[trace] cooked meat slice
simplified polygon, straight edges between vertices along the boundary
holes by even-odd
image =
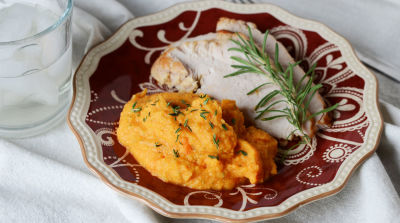
[[[279,90],[279,86],[272,84],[265,85],[255,93],[250,95],[245,94],[262,83],[269,82],[268,78],[264,76],[255,74],[248,74],[226,78],[224,76],[236,70],[230,66],[234,63],[230,57],[233,56],[242,56],[237,52],[227,50],[235,46],[231,39],[237,39],[236,34],[228,31],[221,31],[217,33],[215,38],[206,38],[202,40],[190,41],[184,42],[179,45],[170,47],[164,52],[161,55],[153,65],[151,74],[158,82],[177,88],[180,92],[191,91],[195,91],[208,94],[219,100],[226,99],[235,100],[238,106],[248,119],[246,120],[254,120],[255,125],[278,138],[286,139],[295,128],[286,118],[279,118],[269,121],[255,120],[256,113],[254,109],[257,103],[268,93],[275,90]],[[304,130],[310,135],[314,135],[315,130],[312,119],[305,126],[308,128]],[[275,105],[274,109],[281,110],[288,106],[284,103]],[[278,114],[271,112],[262,117],[268,117]],[[277,95],[273,100],[282,100],[283,96]],[[296,135],[301,134],[296,131]]]
[[[251,29],[254,40],[257,45],[262,46],[264,39],[264,34],[259,31],[254,23],[223,17],[221,17],[217,24],[217,31],[225,30],[236,33],[237,32],[245,34],[249,33],[248,32],[248,26]],[[279,56],[279,61],[282,65],[285,70],[289,63],[294,64],[295,62],[284,46],[278,41],[276,40],[274,36],[270,34],[267,39],[266,47],[266,51],[268,55],[275,55],[275,46],[278,42]],[[309,109],[310,113],[315,113],[325,108],[326,104],[320,94],[318,92],[312,97]],[[317,125],[325,126],[329,126],[331,122],[330,116],[326,113],[316,116]],[[303,70],[299,65],[294,68],[294,80],[297,84],[305,74]],[[308,81],[308,78],[302,82],[305,83]]]
[[[183,92],[195,92],[199,87],[198,78],[191,68],[187,67],[178,59],[174,57],[162,55],[172,55],[168,52],[176,48],[171,46],[170,48],[166,49],[153,65],[151,69],[151,74],[158,82],[166,85],[170,88],[175,87],[178,91]],[[190,41],[194,41],[209,40],[216,38],[216,33],[211,33],[199,36],[190,39]],[[180,43],[178,43],[178,48]]]

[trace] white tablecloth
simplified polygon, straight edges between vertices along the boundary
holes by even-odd
[[[14,140],[0,139],[0,222],[207,222],[207,220],[179,220],[163,217],[138,202],[117,193],[104,184],[88,170],[83,161],[77,140],[64,122],[47,133],[36,137]],[[389,103],[381,102],[385,123],[381,144],[376,153],[370,158],[355,172],[346,186],[340,193],[302,207],[282,218],[276,219],[270,222],[400,222],[400,110],[394,106],[400,106],[400,85],[384,75],[375,70],[380,82],[380,96]],[[400,61],[400,31],[398,27],[400,15],[400,4],[394,1],[346,1],[342,0],[333,2],[304,0],[292,1],[277,1],[268,1],[280,5],[298,15],[322,21],[347,37],[356,48],[366,63],[393,76],[399,75]],[[101,41],[127,20],[134,16],[140,16],[161,10],[177,2],[170,0],[137,1],[123,0],[75,0],[73,23],[74,68],[76,67],[85,52],[92,46]],[[249,2],[254,1],[235,0]]]

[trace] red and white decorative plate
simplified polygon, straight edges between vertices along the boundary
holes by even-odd
[[[69,114],[69,125],[80,142],[85,162],[103,181],[113,188],[142,201],[160,213],[171,217],[188,218],[204,218],[238,222],[267,219],[281,216],[308,202],[328,196],[341,190],[357,166],[374,152],[377,146],[382,128],[382,120],[378,107],[376,78],[359,61],[349,43],[343,38],[322,24],[297,17],[275,6],[267,4],[238,5],[221,1],[203,1],[180,4],[159,13],[134,19],[126,23],[110,38],[92,49],[85,57],[74,76],[74,97]],[[156,84],[149,76],[151,65],[166,46],[177,41],[214,31],[217,20],[222,16],[255,22],[262,32],[267,29],[288,48],[296,60],[303,59],[305,68],[311,64],[317,63],[317,82],[323,83],[323,93],[328,103],[340,103],[334,114],[335,120],[332,127],[319,132],[313,139],[313,148],[301,146],[291,152],[276,176],[263,184],[255,185],[242,185],[231,191],[200,191],[165,183],[153,176],[138,164],[125,148],[118,143],[115,132],[123,105],[135,93],[147,87],[151,93],[172,90]]]

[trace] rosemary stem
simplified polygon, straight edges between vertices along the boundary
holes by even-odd
[[[262,49],[255,44],[250,27],[248,27],[248,41],[238,33],[237,36],[238,40],[231,40],[237,46],[228,50],[242,53],[241,57],[239,56],[231,56],[232,60],[236,62],[232,67],[238,69],[237,71],[224,76],[230,77],[247,73],[260,74],[266,77],[279,88],[279,90],[271,91],[260,100],[255,109],[259,114],[256,119],[260,118],[266,121],[284,117],[295,129],[287,136],[287,140],[297,134],[302,139],[293,147],[296,147],[301,144],[305,144],[311,147],[311,139],[302,126],[310,119],[320,114],[331,111],[337,107],[337,104],[313,114],[309,114],[309,105],[314,94],[318,92],[322,85],[313,85],[315,64],[313,65],[307,73],[302,77],[298,83],[294,82],[294,72],[293,68],[299,65],[300,61],[293,64],[288,64],[288,66],[283,66],[278,62],[279,54],[279,47],[277,42],[275,46],[275,56],[272,60],[265,51],[268,30],[265,34]],[[274,106],[281,102],[287,104],[287,107],[279,111]],[[270,112],[277,112],[277,115],[273,115],[265,118],[260,117]],[[285,99],[272,100],[279,95]],[[248,93],[258,90],[260,85]],[[306,99],[308,97],[311,99]]]

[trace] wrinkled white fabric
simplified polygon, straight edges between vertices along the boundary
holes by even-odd
[[[27,139],[0,139],[0,222],[210,222],[206,220],[170,219],[156,213],[141,203],[112,190],[90,172],[83,161],[79,144],[65,122],[45,134]],[[304,206],[284,217],[270,221],[273,222],[340,222],[344,223],[365,222],[398,222],[400,215],[400,109],[390,104],[400,105],[392,90],[388,93],[387,89],[399,89],[398,84],[378,73],[379,80],[385,82],[379,95],[389,102],[381,102],[381,107],[385,122],[383,135],[377,152],[356,170],[342,192]],[[370,25],[382,24],[387,17],[381,15],[393,16],[393,10],[400,11],[400,4],[394,1],[381,1],[378,6],[372,1],[351,1],[352,3],[342,1],[307,4],[308,0],[300,0],[295,3],[287,1],[271,1],[280,4],[293,13],[303,17],[319,19],[340,33],[347,36],[359,52],[365,56],[371,55],[371,65],[383,70],[380,66],[386,66],[383,60],[395,67],[399,67],[399,54],[387,54],[384,43],[395,43],[399,38],[399,33],[395,21],[387,22],[386,31],[369,31],[368,35],[359,34],[367,21],[375,21]],[[73,63],[75,69],[85,53],[94,45],[102,41],[130,18],[155,12],[182,1],[164,0],[147,1],[143,0],[132,1],[128,0],[75,0],[73,23]],[[337,13],[342,12],[339,17],[360,11],[355,20],[344,22],[340,18],[329,16],[329,10]],[[319,17],[308,11],[311,5],[327,15]],[[365,49],[364,44],[369,41],[375,43]],[[399,45],[394,45],[391,49],[399,49]],[[345,8],[351,4],[351,9]],[[393,20],[399,17],[395,14]],[[354,24],[360,26],[354,29]],[[375,13],[379,8],[379,14]]]

